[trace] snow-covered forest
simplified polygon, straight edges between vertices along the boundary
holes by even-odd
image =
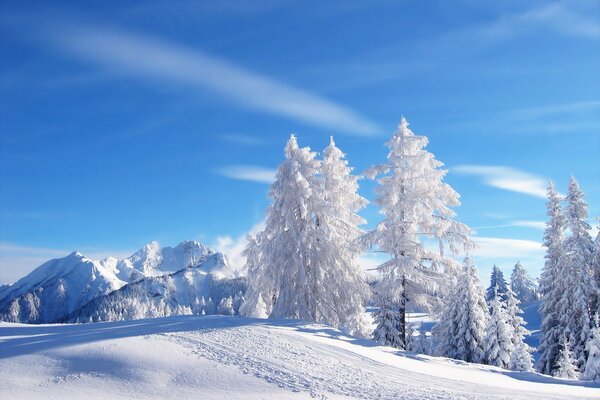
[[[240,315],[246,317],[296,319],[328,325],[360,338],[370,338],[385,346],[519,371],[536,371],[561,378],[600,381],[600,329],[598,324],[600,300],[600,239],[591,237],[585,196],[574,177],[569,183],[567,196],[562,198],[550,182],[548,186],[547,221],[544,235],[545,265],[538,285],[521,263],[517,261],[508,282],[500,268],[494,265],[486,291],[470,253],[475,247],[469,228],[455,219],[454,207],[460,206],[459,194],[445,182],[443,164],[427,151],[428,138],[413,133],[404,117],[388,143],[388,160],[369,169],[362,175],[356,174],[332,138],[321,156],[307,147],[301,147],[293,134],[289,139],[269,195],[272,202],[266,213],[264,230],[248,237],[244,271],[233,272],[224,256],[196,242],[185,242],[177,247],[161,249],[154,242],[124,261],[112,259],[95,262],[75,253],[62,260],[51,261],[13,285],[4,287],[0,293],[2,320],[17,322],[81,322],[114,321],[182,315]],[[376,179],[376,202],[383,219],[371,230],[362,230],[367,221],[357,213],[369,202],[358,194],[360,178]],[[537,349],[526,343],[528,331],[521,307],[540,304],[541,324]],[[366,250],[387,254],[390,258],[372,271],[369,280],[357,260]],[[436,322],[431,331],[407,321],[408,304],[411,310],[429,314]],[[84,298],[79,294],[84,285]]]

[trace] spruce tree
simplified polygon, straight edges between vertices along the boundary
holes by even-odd
[[[537,292],[536,285],[531,277],[530,277],[525,268],[520,262],[517,262],[514,267],[511,276],[511,288],[515,295],[524,306],[537,300]]]
[[[360,250],[354,241],[363,233],[357,226],[367,222],[355,213],[369,202],[358,194],[358,177],[353,175],[344,154],[335,144],[332,136],[329,144],[324,151],[319,185],[314,191],[318,196],[315,222],[317,237],[315,243],[316,260],[313,285],[314,311],[314,321],[346,329],[349,333],[361,336],[367,331],[363,316],[366,302],[370,295],[370,290],[363,277],[363,273],[357,262]]]
[[[540,357],[537,363],[537,370],[545,374],[551,374],[558,357],[560,341],[565,330],[560,326],[557,304],[562,296],[561,285],[559,278],[560,265],[559,261],[562,249],[565,225],[565,218],[560,206],[561,198],[555,190],[553,183],[549,181],[548,188],[547,214],[548,218],[544,235],[543,245],[546,249],[545,261],[540,280],[540,291],[541,301],[540,305],[541,323],[541,336],[538,350]]]
[[[388,162],[372,168],[366,174],[373,178],[380,173],[384,175],[378,179],[377,202],[384,217],[375,229],[364,236],[363,242],[391,255],[391,259],[378,267],[383,277],[377,290],[385,295],[378,298],[398,301],[395,308],[399,314],[401,327],[393,331],[404,336],[405,324],[403,317],[407,297],[416,306],[428,311],[440,305],[440,294],[446,294],[460,267],[444,253],[444,246],[448,245],[452,253],[470,247],[469,230],[466,226],[453,220],[455,213],[451,208],[459,205],[459,195],[447,184],[443,182],[446,171],[440,168],[444,165],[425,149],[428,142],[427,137],[415,135],[409,128],[406,119],[402,118],[400,125],[387,145],[389,149]],[[439,251],[433,251],[422,244],[423,236],[439,242]],[[402,337],[393,342],[404,343],[406,338]]]
[[[552,371],[552,375],[556,377],[567,379],[578,379],[579,375],[578,370],[576,366],[576,362],[573,358],[569,342],[566,336],[562,336],[562,338],[559,344],[558,356],[557,357]]]
[[[594,326],[591,332],[591,335],[586,344],[586,346],[588,357],[586,363],[585,370],[582,375],[582,379],[600,382],[600,322],[597,314],[594,320]]]
[[[580,372],[584,372],[587,358],[587,351],[585,345],[591,334],[591,311],[589,307],[594,289],[592,266],[593,243],[589,231],[591,227],[587,221],[588,216],[587,205],[583,198],[583,193],[575,179],[571,178],[566,199],[566,213],[567,227],[570,233],[563,242],[562,251],[559,261],[561,265],[558,279],[565,286],[558,303],[559,315],[559,323],[565,327],[575,362]]]
[[[503,301],[507,300],[506,299],[506,293],[508,289],[507,283],[504,277],[502,270],[498,266],[494,265],[490,277],[490,285],[486,292],[486,301],[490,302],[494,297],[496,293],[500,296]]]
[[[509,288],[507,292],[506,311],[508,325],[511,327],[512,333],[512,339],[511,339],[514,349],[510,359],[509,368],[513,370],[522,371],[531,371],[533,366],[532,361],[531,348],[524,341],[526,335],[530,333],[525,327],[526,321],[520,316],[523,312],[519,306],[520,302],[517,298],[513,291]]]
[[[299,148],[295,135],[291,135],[285,149],[285,160],[277,170],[276,179],[269,192],[272,202],[267,211],[265,229],[249,241],[245,253],[247,257],[248,285],[245,304],[241,311],[245,315],[253,315],[261,300],[266,304],[270,317],[303,319],[315,321],[316,300],[314,291],[316,266],[318,262],[315,256],[315,240],[318,236],[316,231],[315,216],[316,197],[314,192],[316,176],[319,170],[319,163],[309,148]]]
[[[508,368],[509,366],[511,355],[514,349],[512,341],[512,328],[507,322],[507,316],[499,294],[497,292],[490,303],[490,317],[485,334],[484,343],[485,357],[488,364],[504,368]]]
[[[439,323],[450,325],[445,329],[441,329],[437,331],[449,336],[440,342],[445,343],[446,349],[440,348],[441,354],[449,357],[476,363],[485,362],[485,355],[483,345],[485,330],[488,322],[487,307],[474,263],[470,257],[465,257],[463,271],[459,277],[456,287],[448,301],[448,305],[444,312],[450,318],[444,319]]]

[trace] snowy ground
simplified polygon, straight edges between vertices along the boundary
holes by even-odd
[[[600,385],[559,380],[532,373],[516,373],[490,367],[400,352],[393,349],[376,346],[370,341],[349,338],[330,328],[293,321],[278,321],[216,316],[179,316],[157,319],[75,325],[27,325],[0,323],[0,399],[131,399],[197,398],[208,399],[346,399],[350,398],[375,399],[600,399]]]

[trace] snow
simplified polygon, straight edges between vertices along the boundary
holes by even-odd
[[[237,399],[306,399],[310,398],[337,399],[586,399],[600,398],[600,383],[568,381],[529,372],[512,372],[493,367],[419,355],[377,345],[373,341],[351,338],[332,328],[290,320],[270,320],[217,316],[175,316],[166,318],[73,325],[30,325],[0,323],[0,376],[2,397],[13,399],[128,399],[133,398],[156,399],[170,398]]]

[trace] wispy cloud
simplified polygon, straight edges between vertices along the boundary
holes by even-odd
[[[515,220],[517,221],[512,221],[508,223],[492,225],[473,227],[472,229],[476,231],[481,230],[501,228],[512,227],[523,227],[530,228],[538,230],[545,230],[545,222],[541,221],[525,220]]]
[[[579,3],[571,1],[567,2],[558,1],[553,3],[535,7],[525,11],[505,15],[499,19],[493,24],[486,28],[483,33],[496,36],[514,36],[524,30],[542,27],[549,29],[561,34],[592,39],[598,39],[600,36],[600,24],[594,16],[597,11],[597,5],[592,2],[588,3],[592,7],[586,7],[586,3]]]
[[[216,170],[217,173],[223,176],[233,179],[250,181],[271,184],[275,179],[276,170],[262,167],[246,165],[231,165],[222,167]]]
[[[58,48],[80,59],[132,75],[137,78],[164,81],[195,89],[209,90],[244,106],[260,111],[291,118],[302,122],[348,134],[369,135],[379,131],[378,127],[371,121],[344,107],[310,92],[294,87],[208,54],[198,49],[187,48],[174,43],[127,32],[77,26],[65,23],[59,28],[53,28],[51,39]]]
[[[474,251],[474,255],[481,257],[503,259],[513,259],[538,257],[542,258],[544,254],[544,250],[540,242],[530,240],[498,238],[492,237],[484,237],[474,236],[473,239],[478,246]]]
[[[516,119],[537,119],[548,116],[555,116],[558,114],[569,114],[585,112],[594,112],[596,116],[600,110],[600,100],[591,100],[589,101],[582,101],[558,104],[548,105],[539,107],[523,108],[509,111],[510,116]]]
[[[451,171],[457,173],[465,175],[472,175],[480,177],[487,185],[501,189],[525,194],[546,199],[546,187],[547,181],[541,177],[511,167],[501,166],[467,165],[463,165],[452,168]]]

